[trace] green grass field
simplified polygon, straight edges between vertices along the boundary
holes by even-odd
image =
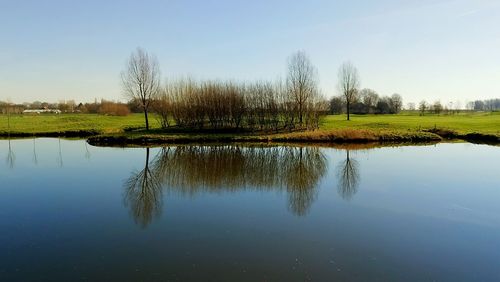
[[[425,129],[437,128],[448,129],[464,134],[469,133],[483,133],[500,135],[500,112],[494,112],[492,113],[464,113],[453,115],[434,115],[428,114],[423,116],[413,113],[403,113],[395,115],[352,115],[350,121],[347,121],[345,115],[330,115],[324,118],[321,125],[321,129],[343,129],[347,128],[354,129],[389,130],[404,130],[417,131]]]
[[[463,113],[455,115],[430,115],[420,116],[416,114],[403,113],[396,115],[352,115],[350,121],[345,121],[345,115],[330,115],[323,118],[320,129],[324,130],[351,129],[363,129],[375,131],[396,132],[415,132],[436,127],[439,128],[453,130],[461,134],[472,133],[494,134],[500,136],[500,113]],[[124,117],[106,116],[94,114],[62,114],[60,115],[14,115],[10,117],[10,132],[31,134],[36,133],[41,134],[51,132],[58,132],[88,130],[92,130],[104,133],[121,133],[127,128],[138,128],[144,126],[144,118],[142,114],[134,114]],[[0,114],[0,134],[5,136],[8,131],[8,117]],[[151,114],[150,119],[151,128],[159,128],[159,124],[155,117]]]
[[[116,133],[121,132],[126,128],[134,128],[144,126],[144,116],[141,114],[133,114],[124,117],[118,116],[107,116],[95,114],[75,114],[47,115],[43,114],[41,115],[12,115],[10,118],[10,126],[11,132],[24,133],[38,133],[57,132],[87,130],[95,130],[104,133]],[[0,115],[0,132],[4,133],[8,132],[8,117],[5,115]],[[155,118],[151,115],[150,120],[152,127],[160,127]]]

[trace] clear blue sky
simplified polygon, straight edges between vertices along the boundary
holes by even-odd
[[[362,80],[362,86],[374,89],[384,96],[399,92],[407,102],[423,100],[462,101],[484,98],[500,97],[500,1],[462,0],[451,1],[427,0],[334,1],[330,0],[303,1],[51,1],[0,0],[0,99],[20,102],[37,100],[55,102],[64,99],[74,99],[78,101],[92,101],[96,98],[122,99],[119,74],[132,50],[139,46],[158,56],[164,78],[191,75],[198,79],[213,78],[242,80],[271,79],[285,75],[287,56],[298,50],[304,49],[318,69],[321,87],[326,96],[336,95],[337,69],[343,61],[350,60],[358,67]]]

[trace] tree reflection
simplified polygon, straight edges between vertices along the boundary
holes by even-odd
[[[146,155],[145,166],[143,170],[133,172],[124,185],[125,187],[125,201],[126,205],[130,205],[131,213],[137,223],[144,227],[145,227],[151,222],[153,218],[160,215],[162,203],[162,194],[161,185],[155,173],[150,168],[150,149],[146,147]]]
[[[88,147],[87,142],[84,142],[85,147],[85,151],[86,151],[84,155],[85,157],[85,159],[90,160],[91,154]]]
[[[341,197],[346,200],[350,200],[356,193],[359,180],[358,163],[355,159],[351,159],[349,154],[349,150],[346,150],[346,159],[340,163],[337,169],[338,177],[338,192]]]
[[[37,165],[38,165],[38,158],[36,150],[36,139],[37,138],[33,137],[33,155],[32,159],[34,164]]]
[[[326,162],[323,155],[319,149],[313,150],[301,147],[297,150],[294,148],[286,148],[289,149],[285,155],[284,164],[285,168],[284,175],[287,181],[287,190],[289,198],[289,208],[294,214],[301,215],[305,215],[312,204],[316,196],[316,189],[317,183],[322,177],[326,168]]]
[[[62,168],[64,166],[62,153],[61,138],[58,138],[58,152],[57,163],[60,168]]]
[[[12,149],[10,137],[8,140],[8,153],[6,158],[6,162],[9,168],[12,169],[13,169],[15,164],[15,160],[16,158],[14,153]]]
[[[149,162],[149,148],[147,151],[145,169],[141,172],[133,174],[127,182],[126,194],[127,202],[131,203],[132,212],[136,220],[146,225],[151,221],[153,211],[159,212],[161,204],[161,191],[191,196],[207,192],[211,193],[234,192],[249,190],[260,191],[282,191],[288,194],[288,205],[291,212],[297,215],[303,215],[307,213],[317,194],[317,186],[326,171],[326,160],[319,148],[309,147],[285,147],[245,146],[228,145],[226,146],[183,146],[162,148],[151,162]]]

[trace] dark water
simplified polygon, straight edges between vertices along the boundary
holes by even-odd
[[[367,149],[363,150],[305,147],[188,146],[147,149],[96,148],[79,141],[39,139],[10,141],[0,140],[0,281],[310,281],[433,281],[500,281],[500,148],[485,145],[453,144]]]

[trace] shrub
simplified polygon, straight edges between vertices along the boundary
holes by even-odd
[[[99,108],[98,112],[101,114],[115,116],[126,116],[130,114],[130,111],[126,104],[108,101],[102,101]]]

